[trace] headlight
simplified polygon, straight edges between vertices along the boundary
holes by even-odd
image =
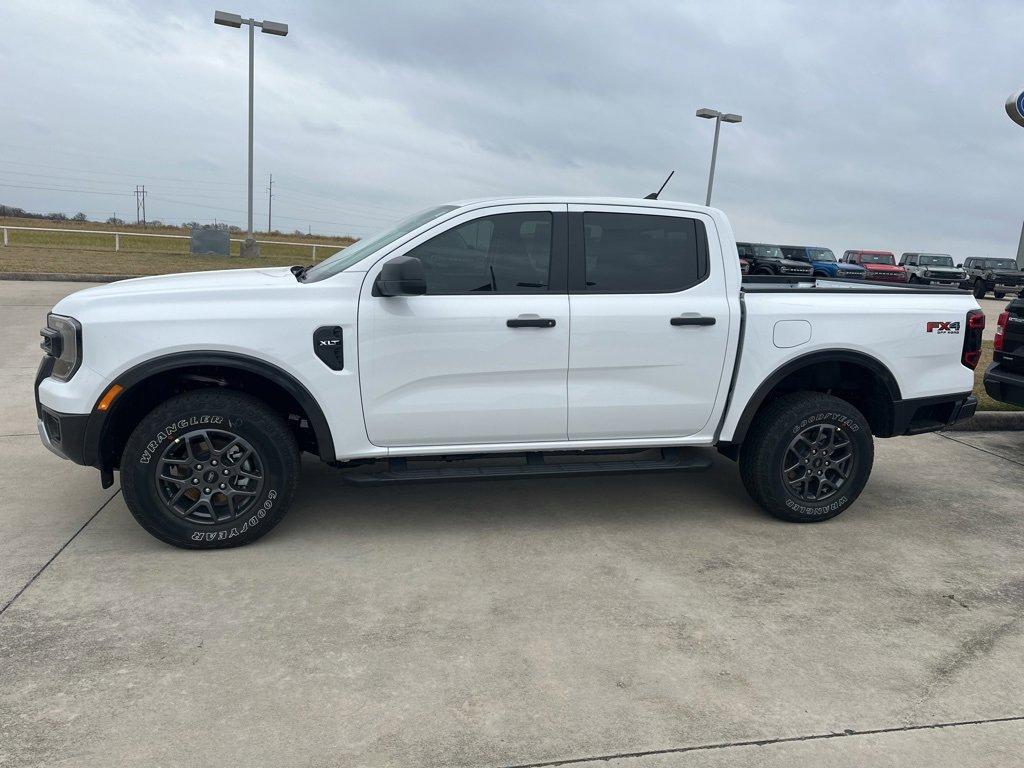
[[[928,277],[930,276],[930,270],[926,268],[923,271],[923,276]]]
[[[47,327],[40,331],[43,338],[40,346],[47,355],[56,359],[50,375],[64,382],[71,379],[80,366],[82,358],[81,325],[73,318],[50,313],[47,317]]]

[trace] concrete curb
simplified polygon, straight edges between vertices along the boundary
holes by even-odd
[[[956,423],[946,428],[946,431],[1024,431],[1024,410],[1020,411],[978,411],[974,417]]]
[[[148,275],[89,274],[73,273],[33,273],[11,272],[0,272],[0,280],[42,281],[65,282],[111,282],[139,277],[143,277]]]

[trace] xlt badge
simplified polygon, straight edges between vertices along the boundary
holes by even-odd
[[[339,326],[321,326],[313,333],[313,345],[316,356],[332,370],[339,371],[344,368],[343,339],[343,329]]]

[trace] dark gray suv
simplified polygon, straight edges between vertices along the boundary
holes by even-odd
[[[1003,299],[1007,293],[1015,293],[1019,296],[1024,288],[1024,271],[1019,270],[1014,260],[1007,258],[969,257],[962,265],[966,272],[968,281],[976,298],[984,298],[989,291],[993,292],[996,299]]]

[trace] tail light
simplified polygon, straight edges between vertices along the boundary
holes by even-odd
[[[962,356],[962,364],[972,370],[976,369],[981,357],[982,336],[986,323],[986,318],[982,310],[970,310],[967,315],[966,322],[966,330],[964,340]]]
[[[998,317],[996,333],[995,334],[993,346],[995,350],[1000,351],[1004,350],[1006,327],[1009,321],[1009,311],[1004,311]]]

